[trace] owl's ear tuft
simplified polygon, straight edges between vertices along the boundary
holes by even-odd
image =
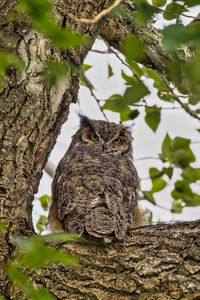
[[[87,116],[81,115],[79,115],[80,119],[80,127],[89,127],[93,128],[93,127],[90,120]]]

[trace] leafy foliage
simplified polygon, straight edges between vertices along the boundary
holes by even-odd
[[[55,299],[46,289],[42,288],[34,288],[30,282],[26,274],[29,270],[33,270],[42,268],[46,267],[49,263],[61,263],[67,265],[73,265],[78,263],[78,260],[69,254],[62,253],[55,248],[50,246],[46,246],[46,243],[52,242],[81,241],[78,237],[74,235],[66,233],[62,233],[60,234],[52,234],[44,236],[34,236],[29,239],[17,237],[15,241],[17,247],[19,251],[19,253],[13,262],[9,263],[6,268],[6,272],[15,285],[17,285],[29,299],[33,300],[40,299],[50,300]]]
[[[13,68],[20,72],[22,71],[24,67],[24,63],[23,62],[20,58],[13,54],[9,53],[0,52],[0,86],[1,84],[2,76],[3,76],[5,72],[6,72],[12,68]]]
[[[64,78],[67,80],[67,79],[69,75],[69,69],[70,69],[68,64],[64,62],[50,61],[45,61],[43,66],[43,70],[41,73],[41,75],[44,81],[48,87],[51,87],[56,85],[59,79]]]
[[[155,107],[149,108],[150,107],[146,107],[145,110],[146,113],[145,120],[149,127],[155,132],[157,129],[160,122],[160,109]]]

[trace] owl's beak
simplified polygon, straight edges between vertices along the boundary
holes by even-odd
[[[107,150],[107,144],[105,142],[102,147],[102,150],[105,151]]]

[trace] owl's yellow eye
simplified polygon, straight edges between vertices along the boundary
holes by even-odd
[[[117,137],[117,138],[113,140],[114,145],[115,144],[119,144],[121,142],[121,138]]]
[[[94,133],[93,132],[90,136],[91,140],[96,141],[98,140],[98,136]]]

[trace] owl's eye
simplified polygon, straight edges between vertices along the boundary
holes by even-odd
[[[93,132],[90,136],[91,140],[96,141],[98,140],[98,136]]]
[[[121,142],[121,138],[117,137],[117,138],[113,140],[114,145],[115,144],[119,144]]]

